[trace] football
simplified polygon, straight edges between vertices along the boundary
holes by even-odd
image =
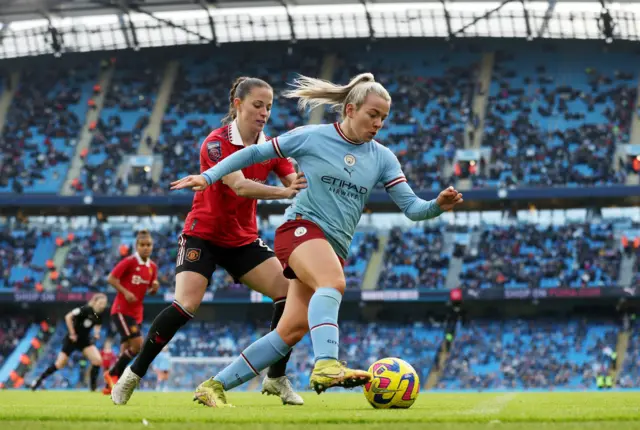
[[[380,409],[386,409],[399,408],[406,409],[412,406],[419,394],[420,384],[419,376],[410,364],[398,358],[383,358],[372,364],[369,370],[374,378],[363,387],[364,394],[369,403],[375,408]]]

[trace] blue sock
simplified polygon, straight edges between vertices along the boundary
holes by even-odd
[[[337,322],[342,296],[339,291],[333,288],[323,287],[317,289],[310,301],[308,311],[308,319],[313,347],[315,360],[326,359],[337,359],[339,347],[339,331]]]
[[[273,330],[247,347],[230,365],[225,368],[214,377],[215,380],[221,382],[226,390],[230,390],[248,381],[258,375],[260,371],[265,369],[278,361],[288,354],[291,349],[282,339],[277,332]]]

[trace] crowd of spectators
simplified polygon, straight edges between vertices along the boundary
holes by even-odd
[[[500,389],[549,389],[568,388],[579,389],[596,388],[596,378],[601,371],[604,361],[603,350],[608,347],[616,349],[617,331],[615,324],[606,321],[566,320],[511,320],[499,321],[475,320],[460,329],[454,341],[450,356],[438,385],[438,389],[470,389],[477,390]]]
[[[534,224],[520,224],[508,226],[487,225],[481,230],[479,244],[467,250],[460,277],[464,286],[471,289],[488,288],[498,285],[517,288],[588,287],[606,287],[615,285],[619,276],[621,257],[620,246],[614,235],[612,224],[591,222],[582,224],[568,224],[557,226],[542,226]]]
[[[636,98],[638,60],[636,56],[613,52],[605,53],[568,46],[554,48],[529,46],[526,50],[507,49],[496,52],[491,84],[486,111],[483,144],[491,150],[489,159],[482,158],[476,175],[472,177],[474,187],[495,187],[572,185],[591,186],[625,183],[626,173],[622,170],[614,170],[614,158],[617,144],[628,143]]]
[[[57,193],[65,179],[86,114],[92,86],[97,75],[97,68],[86,61],[82,63],[54,64],[47,68],[37,67],[23,70],[10,107],[6,115],[4,127],[0,135],[0,192],[22,193],[26,192]]]
[[[444,289],[451,255],[445,251],[445,242],[442,227],[425,226],[424,228],[414,228],[406,230],[394,228],[390,231],[385,256],[384,265],[378,283],[378,289],[406,289],[417,288]]]

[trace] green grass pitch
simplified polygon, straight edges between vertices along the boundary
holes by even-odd
[[[264,396],[257,393],[229,393],[229,401],[237,407],[226,409],[211,409],[193,403],[191,393],[166,393],[136,392],[127,406],[115,407],[109,398],[98,393],[53,391],[0,391],[0,427],[5,430],[36,429],[94,430],[111,429],[155,429],[159,430],[180,429],[306,430],[315,429],[379,430],[408,429],[477,430],[481,429],[508,430],[560,429],[565,430],[603,430],[640,429],[640,392],[564,393],[512,393],[454,394],[422,393],[414,406],[408,410],[373,410],[359,392],[347,393],[304,394],[305,407],[282,406],[277,398]]]

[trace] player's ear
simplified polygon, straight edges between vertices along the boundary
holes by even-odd
[[[354,104],[352,103],[348,103],[346,106],[345,111],[348,118],[353,118],[354,114],[355,116],[356,109]]]
[[[233,102],[236,112],[237,112],[239,108],[242,103],[242,101],[241,99],[236,97],[237,98],[234,98]]]

